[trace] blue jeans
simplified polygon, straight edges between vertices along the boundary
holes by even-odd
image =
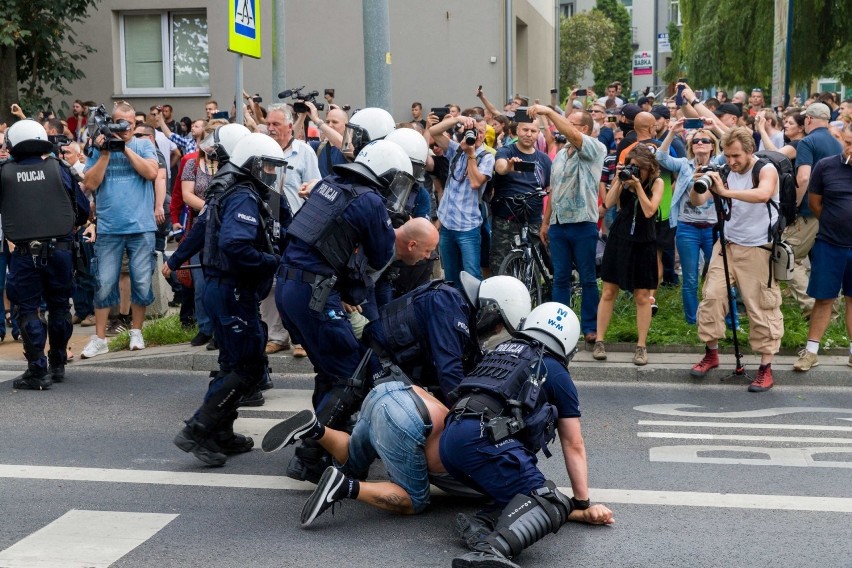
[[[94,297],[97,287],[96,275],[93,273],[92,262],[94,255],[94,245],[83,241],[81,246],[86,265],[84,269],[78,270],[75,274],[75,285],[72,297],[75,315],[82,319],[94,313],[94,307],[93,303]]]
[[[480,227],[465,231],[455,231],[442,227],[440,231],[439,253],[444,272],[444,279],[454,284],[457,288],[461,289],[459,275],[462,269],[479,279],[482,278],[480,265],[481,237]]]
[[[698,288],[701,268],[699,264],[700,252],[703,251],[705,261],[710,262],[714,241],[712,227],[704,228],[699,228],[679,222],[676,235],[676,245],[680,259],[682,271],[682,299],[685,319],[688,324],[695,325],[698,306]]]
[[[361,479],[366,479],[371,464],[379,456],[386,467],[391,481],[402,488],[409,495],[415,512],[419,513],[429,504],[430,496],[429,478],[425,450],[426,433],[423,421],[411,396],[417,396],[408,385],[401,382],[390,382],[378,385],[371,390],[362,405],[360,414],[349,441],[349,457],[342,469],[348,474]]]
[[[107,308],[120,303],[119,285],[122,257],[126,249],[128,255],[131,284],[131,305],[147,306],[153,303],[152,275],[155,268],[154,231],[136,234],[118,235],[107,234],[98,236],[95,245],[95,258],[92,262],[93,266],[93,273],[97,275],[98,286],[95,295],[94,304],[96,309]]]
[[[576,266],[582,287],[582,299],[580,320],[582,333],[595,332],[597,328],[597,311],[599,300],[595,260],[598,235],[596,224],[591,222],[578,223],[550,224],[548,232],[550,243],[550,252],[554,272],[553,301],[570,306],[572,270]]]

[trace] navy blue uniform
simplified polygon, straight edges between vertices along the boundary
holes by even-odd
[[[34,258],[26,249],[26,243],[16,243],[16,249],[11,254],[6,289],[9,300],[16,307],[14,316],[18,322],[24,344],[25,354],[30,368],[44,371],[47,367],[47,359],[43,353],[47,339],[51,345],[49,355],[51,366],[64,366],[66,359],[66,348],[73,329],[71,318],[69,300],[73,292],[73,267],[72,232],[56,240],[56,247],[47,258]],[[89,202],[73,178],[67,166],[63,164],[60,168],[62,183],[75,205],[75,226],[85,224],[89,214]],[[49,313],[47,325],[38,317],[38,310],[43,300]],[[43,160],[39,157],[29,157],[18,161],[21,165],[36,164]]]
[[[529,495],[535,490],[545,486],[546,479],[538,468],[536,455],[517,439],[510,437],[496,444],[491,442],[479,418],[450,414],[440,441],[440,459],[450,475],[480,492],[493,498],[497,507],[502,508],[518,494]],[[542,388],[547,401],[556,407],[558,419],[580,417],[579,399],[575,386],[565,365],[546,353],[543,360],[548,374]]]

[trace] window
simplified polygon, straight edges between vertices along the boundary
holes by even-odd
[[[630,17],[631,22],[632,24],[633,18],[633,0],[622,0],[622,2]]]
[[[120,36],[122,79],[122,93],[127,94],[206,94],[209,90],[208,44],[206,11],[190,11],[121,13],[120,18]]]
[[[560,0],[559,7],[559,12],[560,16],[564,18],[569,18],[574,16],[575,10],[575,5],[573,1],[568,1]]]
[[[679,0],[671,0],[670,5],[669,21],[674,23],[678,26],[682,26],[681,14],[679,6]]]

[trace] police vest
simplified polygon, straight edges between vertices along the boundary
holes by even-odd
[[[340,176],[329,176],[320,181],[313,189],[309,197],[296,214],[286,231],[288,237],[297,238],[314,249],[332,268],[338,277],[360,282],[364,281],[367,268],[367,258],[356,252],[360,238],[355,228],[343,219],[343,214],[350,204],[358,197],[375,190],[364,185],[344,183]]]
[[[546,378],[546,368],[543,361],[544,347],[537,342],[518,339],[513,339],[500,344],[480,362],[472,372],[465,377],[457,389],[459,395],[455,410],[464,412],[464,406],[479,408],[483,406],[489,423],[509,420],[513,424],[506,433],[520,441],[533,452],[543,449],[546,456],[550,457],[547,445],[554,439],[557,416],[556,408],[547,401],[541,390]],[[481,404],[475,405],[470,403],[471,398]],[[494,438],[495,444],[502,439]]]
[[[272,234],[273,221],[269,207],[249,182],[244,181],[238,185],[232,186],[222,192],[207,193],[209,198],[205,206],[207,217],[203,255],[203,262],[205,266],[236,276],[229,260],[219,243],[219,235],[221,228],[221,211],[227,199],[238,192],[246,193],[252,196],[257,203],[260,215],[259,224],[265,236],[265,251],[274,254],[276,253],[274,246],[278,236]]]
[[[425,294],[433,290],[450,289],[454,288],[440,280],[434,280],[419,287],[407,294],[390,302],[381,310],[380,317],[388,352],[399,365],[410,365],[424,362],[425,354],[424,345],[425,333],[417,319],[414,307],[414,302]],[[440,318],[443,314],[433,314]]]
[[[10,161],[5,163],[0,170],[0,213],[5,239],[18,243],[62,237],[68,235],[74,227],[76,207],[62,180],[60,162],[52,157],[29,165]]]

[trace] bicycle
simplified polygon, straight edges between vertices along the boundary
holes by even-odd
[[[514,247],[503,260],[498,271],[499,275],[506,275],[515,277],[523,282],[530,292],[533,307],[550,300],[553,284],[553,276],[544,258],[542,251],[529,238],[529,225],[528,220],[531,209],[527,201],[538,198],[543,198],[547,193],[542,191],[508,197],[494,198],[506,204],[514,216],[521,224],[520,230],[514,237]]]

